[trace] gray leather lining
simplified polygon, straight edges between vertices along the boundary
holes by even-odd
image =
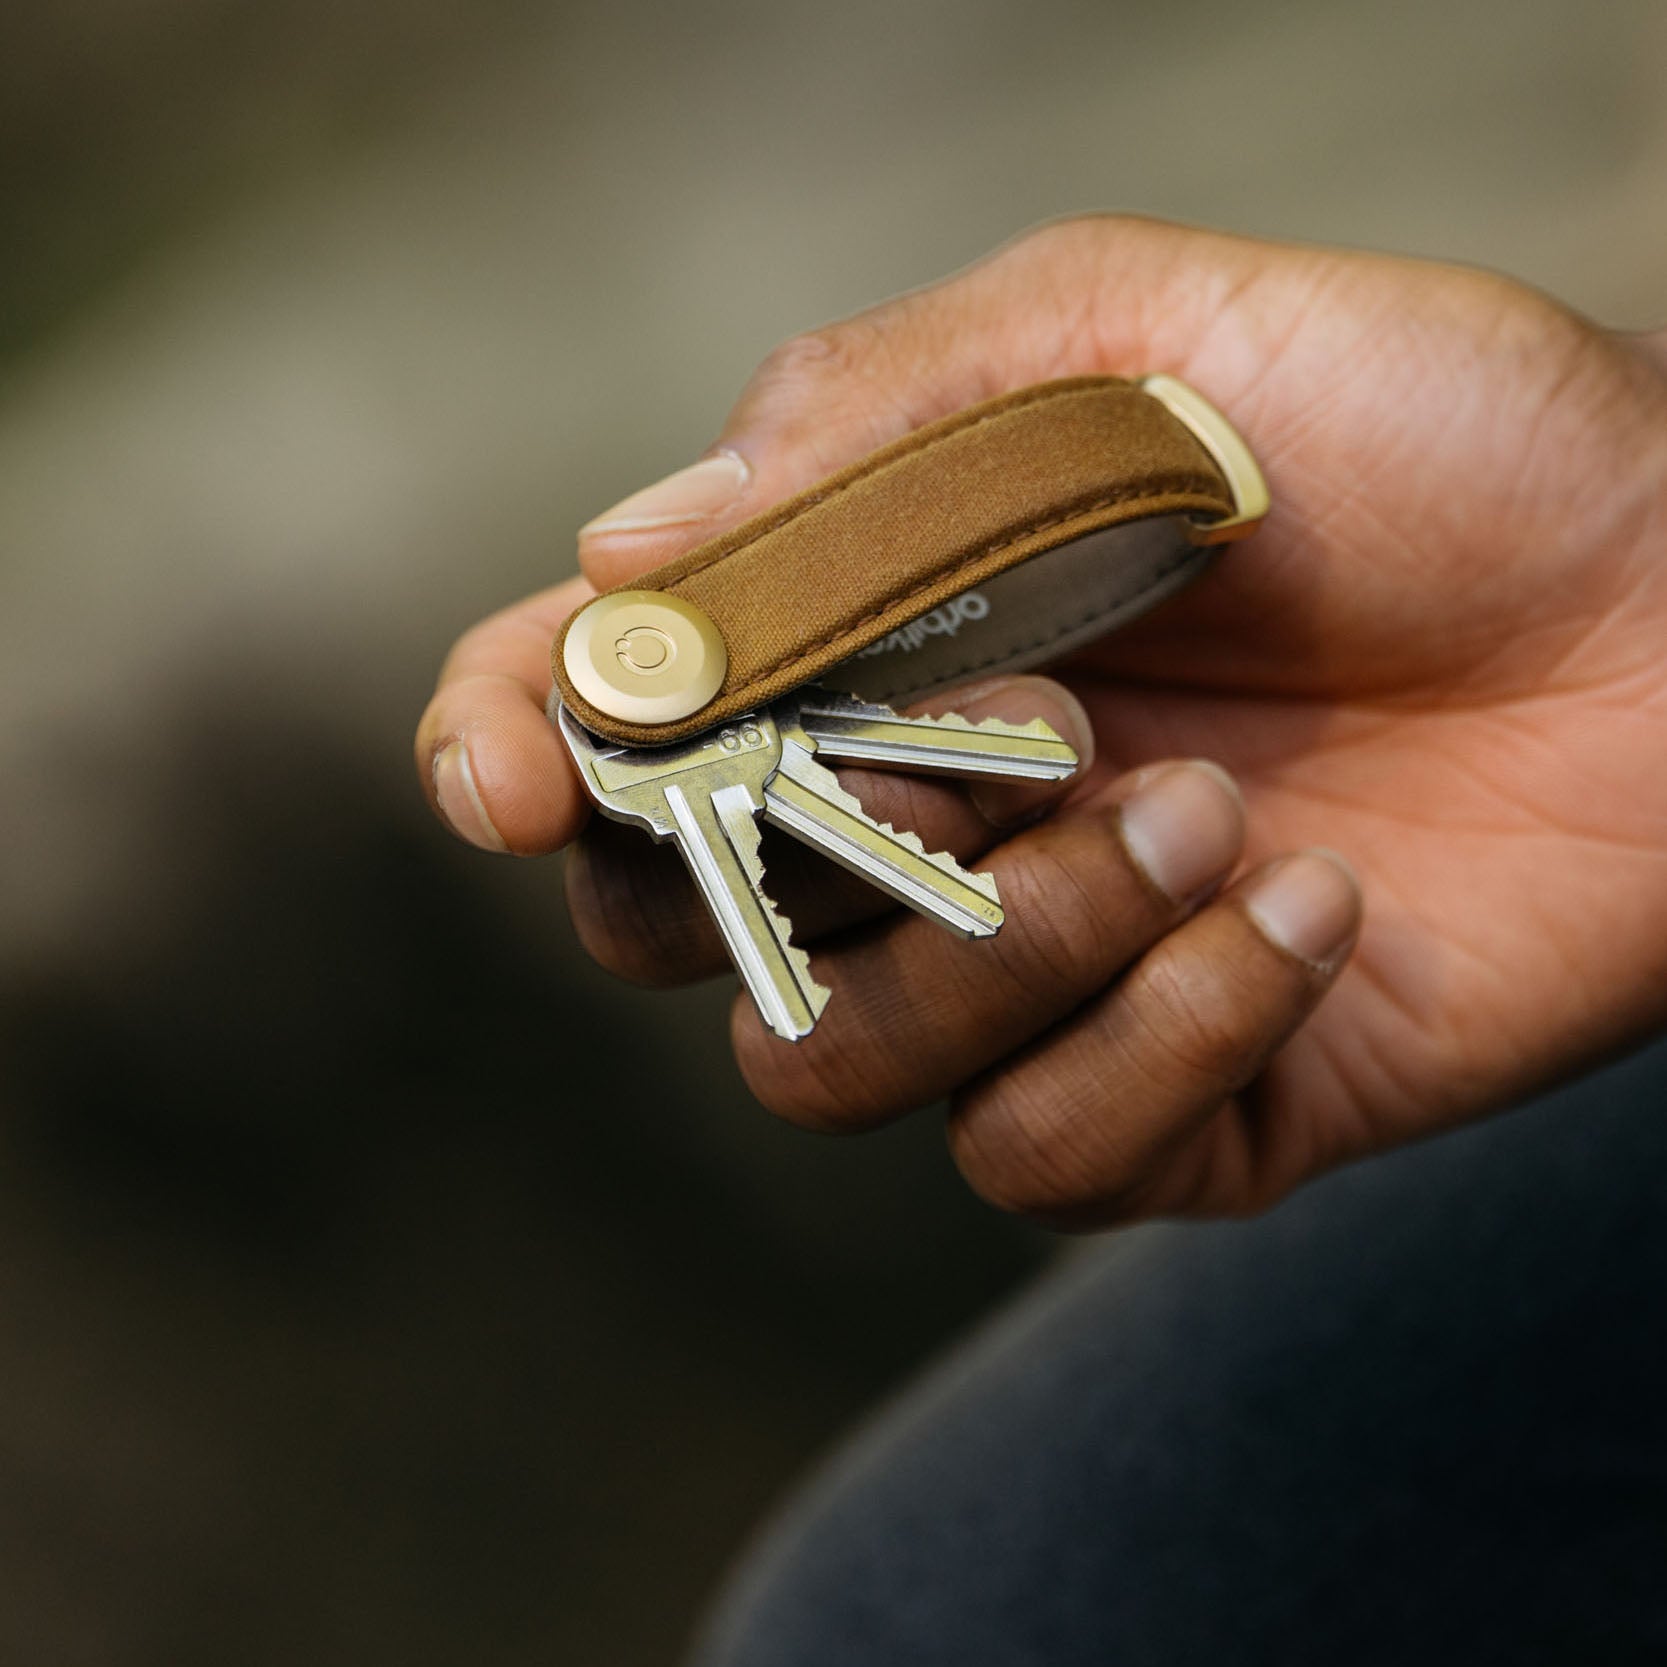
[[[895,703],[988,674],[1025,670],[1058,658],[1142,614],[1201,574],[1217,552],[1191,544],[1180,517],[1141,520],[1104,530],[1045,553],[968,592],[897,631],[826,674],[820,681],[864,699]]]

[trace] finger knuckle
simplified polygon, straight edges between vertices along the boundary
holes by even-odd
[[[1030,847],[1023,862],[1014,864],[1000,877],[1007,925],[1002,937],[1004,963],[1010,975],[1027,989],[1067,996],[1095,987],[1109,975],[1125,950],[1137,946],[1153,907],[1148,892],[1129,874],[1115,830],[1115,809],[1109,807],[1098,813],[1086,807],[1069,828],[1057,825],[1043,831]]]
[[[814,1037],[797,1044],[785,1043],[770,1034],[751,1012],[743,1010],[738,1016],[732,1035],[736,1060],[748,1088],[763,1107],[777,1117],[812,1132],[835,1134],[859,1132],[889,1119],[895,1110],[884,1093],[877,1093],[873,1076],[857,1068],[853,1057],[844,1048],[819,1046]]]
[[[1158,223],[1143,216],[1107,211],[1068,214],[1044,221],[1024,232],[1008,246],[1007,255],[1023,260],[1040,260],[1045,263],[1097,256],[1109,242],[1120,237],[1150,232]]]
[[[442,681],[461,667],[478,664],[482,657],[482,649],[489,645],[492,622],[482,620],[469,627],[453,643],[442,664],[441,673]]]
[[[778,344],[763,360],[754,379],[757,386],[797,389],[810,385],[843,382],[866,359],[872,332],[855,321],[845,321],[797,334]]]
[[[630,983],[648,987],[667,987],[677,982],[681,956],[668,950],[663,898],[658,906],[646,895],[645,867],[635,863],[621,863],[596,851],[588,838],[579,840],[566,857],[565,886],[569,915],[582,949],[606,971]]]
[[[1087,242],[1100,240],[1122,223],[1125,217],[1109,212],[1083,212],[1063,215],[1045,221],[1030,229],[1019,241],[1019,246],[1035,250],[1077,249]]]
[[[1245,1079],[1258,1057],[1259,1036],[1255,1025],[1246,1022],[1246,1013],[1254,1008],[1254,991],[1199,948],[1180,942],[1168,942],[1147,960],[1131,993],[1129,1014],[1136,1031],[1129,1050],[1147,1063],[1147,1072],[1186,1084],[1234,1086]]]
[[[952,1110],[947,1133],[952,1158],[968,1186],[986,1202],[1003,1212],[1052,1221],[1077,1211],[1118,1188],[1117,1178],[1104,1176],[1090,1160],[1078,1128],[1099,1110],[1080,1082],[1064,1080],[1041,1061],[1017,1077],[997,1078],[961,1095]]]
[[[636,948],[630,935],[605,924],[600,914],[579,901],[582,893],[570,892],[570,914],[581,949],[605,971],[629,983],[647,988],[662,987],[666,980],[658,974],[656,962]]]
[[[1102,972],[1103,939],[1093,887],[1086,883],[1067,854],[1043,845],[1024,863],[1002,878],[1003,905],[1007,923],[1003,960],[1010,977],[1028,988],[1067,993],[1096,981]]]

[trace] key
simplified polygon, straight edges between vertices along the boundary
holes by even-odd
[[[953,713],[931,718],[901,716],[889,707],[825,689],[812,687],[795,691],[777,701],[771,709],[784,739],[795,739],[825,759],[967,778],[992,777],[1054,781],[1068,777],[1079,762],[1074,750],[1040,719],[1018,726],[991,718],[976,725]]]
[[[781,763],[764,790],[764,813],[768,820],[913,909],[964,938],[989,937],[999,930],[1004,918],[994,878],[986,873],[968,873],[946,852],[928,853],[918,835],[873,822],[856,798],[844,790],[832,772],[817,762],[804,744],[783,734]]]
[[[783,747],[774,722],[761,713],[671,747],[648,749],[624,747],[594,738],[563,707],[557,719],[589,793],[603,815],[647,830],[656,841],[674,843],[710,910],[738,972],[767,1024],[779,1036],[792,1042],[810,1033],[831,994],[813,978],[806,953],[791,943],[791,924],[764,894],[758,816],[764,805],[765,783],[776,770]]]
[[[702,893],[743,981],[774,1033],[796,1041],[812,1030],[830,995],[813,977],[805,953],[791,943],[791,925],[763,892],[758,815],[963,938],[988,937],[1001,928],[1003,913],[993,875],[965,871],[947,852],[928,853],[917,835],[875,822],[815,755],[959,776],[1062,780],[1077,764],[1075,752],[1040,720],[1019,727],[990,719],[976,726],[959,717],[904,718],[887,708],[820,689],[798,690],[757,713],[668,748],[631,748],[595,738],[557,703],[557,720],[589,794],[605,816],[643,827],[659,842],[673,841]]]
[[[904,718],[885,706],[814,687],[791,692],[770,707],[782,740],[782,761],[765,792],[765,817],[902,902],[964,938],[987,937],[999,930],[1004,918],[993,876],[965,871],[948,853],[927,853],[918,837],[874,822],[812,753],[874,765],[898,765],[919,773],[1054,780],[1068,776],[1078,763],[1074,750],[1039,720],[1020,726],[993,719],[976,726],[954,714],[936,718]]]

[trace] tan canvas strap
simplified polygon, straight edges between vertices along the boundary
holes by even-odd
[[[747,712],[850,661],[863,668],[890,645],[908,660],[911,636],[958,636],[959,627],[932,632],[931,621],[976,611],[960,597],[1015,592],[1010,571],[1064,545],[1078,550],[1071,563],[1041,562],[1008,626],[984,664],[1015,664],[1164,592],[1206,559],[1210,525],[1248,531],[1238,463],[1181,404],[1120,378],[1084,377],[1027,387],[923,427],[652,573],[590,602],[570,619],[554,645],[553,668],[559,697],[588,729],[624,744],[653,745],[678,740]],[[1113,541],[1086,538],[1131,523],[1173,517],[1164,540],[1134,540],[1122,575]],[[942,681],[949,662],[939,653],[929,674],[897,673],[892,694]]]

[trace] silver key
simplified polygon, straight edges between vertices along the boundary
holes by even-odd
[[[761,713],[667,748],[636,749],[597,739],[562,708],[557,721],[597,808],[610,818],[646,829],[657,841],[674,843],[703,896],[742,979],[769,1027],[782,1038],[796,1041],[811,1032],[831,993],[813,978],[806,953],[790,942],[791,925],[764,893],[758,815],[764,805],[764,787],[782,755],[780,738],[772,719]]]
[[[965,938],[993,936],[1005,919],[992,875],[965,871],[948,853],[927,853],[917,836],[874,822],[812,753],[868,764],[898,765],[919,773],[1054,780],[1068,776],[1078,763],[1074,750],[1039,720],[1019,726],[992,719],[977,726],[960,717],[904,718],[888,707],[812,686],[778,699],[770,709],[782,739],[782,763],[765,790],[766,817],[925,916]]]
[[[1056,781],[1068,778],[1078,763],[1074,750],[1040,719],[1018,726],[994,718],[975,724],[953,713],[933,718],[903,717],[885,705],[814,687],[797,690],[775,703],[772,710],[784,739],[797,739],[826,759],[968,778],[986,777]]]
[[[646,828],[657,841],[674,841],[708,905],[740,974],[770,1027],[785,1040],[799,1040],[813,1028],[830,994],[812,978],[806,954],[790,942],[791,925],[763,893],[757,817],[761,811],[769,821],[963,938],[991,936],[1004,920],[993,876],[967,872],[947,853],[929,853],[916,835],[874,822],[814,754],[956,776],[1059,780],[1077,765],[1075,752],[1040,720],[1021,726],[989,720],[976,726],[959,717],[903,718],[889,708],[818,689],[796,691],[761,711],[672,747],[638,749],[595,738],[558,704],[557,719],[590,795],[605,816]]]
[[[965,938],[986,937],[998,932],[1004,918],[993,876],[967,872],[947,853],[928,853],[918,835],[873,822],[856,798],[844,790],[833,773],[817,762],[802,743],[783,734],[781,764],[765,789],[764,802],[767,819],[913,909]]]

